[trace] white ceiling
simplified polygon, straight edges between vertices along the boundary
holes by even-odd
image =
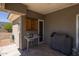
[[[76,4],[74,3],[25,3],[23,4],[27,5],[28,9],[42,14],[47,14],[58,10],[71,6]]]

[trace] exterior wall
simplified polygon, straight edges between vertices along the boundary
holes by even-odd
[[[21,29],[22,22],[20,21],[22,21],[22,17],[20,17],[16,19],[17,20],[13,22],[13,28],[15,25],[19,25],[18,31],[16,32],[17,33],[13,32],[14,31],[16,30],[13,30],[12,32],[13,35],[16,35],[13,37],[16,39],[14,39],[14,40],[18,47],[19,48],[21,49],[22,47],[22,33],[21,35],[22,31],[22,27]],[[17,37],[15,38],[15,36],[16,36]],[[19,32],[19,33],[18,34],[18,32]]]
[[[27,46],[26,39],[24,39],[24,36],[26,32],[26,23],[27,17],[34,18],[38,20],[39,19],[45,19],[42,17],[44,16],[40,14],[32,11],[31,10],[27,10],[29,11],[25,14],[27,15],[22,16],[22,27],[21,25],[22,29],[22,49],[26,48]]]
[[[12,34],[16,35],[17,38],[19,34],[19,40],[18,40],[16,38],[13,40],[16,41],[17,40],[17,42],[14,43],[19,44],[19,48],[22,49],[26,48],[26,40],[24,39],[24,33],[25,33],[25,18],[26,18],[26,16],[22,16],[18,18],[15,21],[13,21],[13,26],[15,26],[16,24],[19,24],[20,27],[20,33],[18,34],[17,36],[15,32],[12,32]],[[17,31],[17,33],[19,32]],[[21,22],[19,23],[19,22]],[[14,37],[15,37],[15,36]]]
[[[21,21],[20,28],[21,26],[21,30],[20,41],[20,49],[25,49],[27,46],[26,39],[24,39],[24,36],[26,32],[26,21],[28,16],[27,15],[23,15],[23,17],[22,15],[20,20],[17,19],[14,23],[13,21],[14,24],[19,22],[20,21]],[[37,14],[39,15],[33,17],[30,16],[30,18],[40,19],[43,17],[39,17],[41,15]],[[36,17],[38,16],[38,18]],[[33,14],[33,13],[32,12],[32,14]]]
[[[74,45],[75,47],[76,35],[76,15],[79,14],[79,4],[77,4],[77,5],[66,8],[55,12],[50,13],[46,15],[44,16],[46,16],[45,19],[45,38],[46,42],[49,42],[51,38],[50,37],[51,33],[54,32],[63,32],[67,34],[68,34],[73,37],[74,41]],[[77,44],[78,44],[78,43],[77,42]]]
[[[38,19],[44,19],[44,15],[38,13],[30,10],[27,10],[27,17]]]

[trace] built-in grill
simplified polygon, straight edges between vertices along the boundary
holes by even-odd
[[[71,37],[68,35],[64,33],[53,32],[51,35],[50,47],[53,49],[54,49],[63,53],[67,55],[71,55],[72,53],[73,41],[72,37]]]

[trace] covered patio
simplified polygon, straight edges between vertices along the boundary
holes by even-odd
[[[8,19],[12,22],[13,26],[12,30],[13,28],[12,34],[14,38],[13,39],[16,44],[15,46],[18,48],[16,48],[21,54],[21,56],[28,56],[26,55],[31,56],[58,56],[73,55],[74,52],[74,54],[77,52],[72,51],[78,48],[77,47],[78,44],[75,44],[76,39],[75,36],[76,36],[75,31],[75,22],[76,24],[75,16],[73,15],[77,14],[77,13],[79,9],[77,9],[79,6],[79,5],[73,4],[72,3],[66,4],[29,4],[25,3],[27,4],[16,3],[10,4],[12,3],[4,3],[6,4],[1,4],[1,10],[6,11],[10,13],[8,17]],[[74,41],[74,45],[73,43],[72,41]],[[33,39],[34,39],[33,41],[32,39]],[[31,43],[31,39],[32,41]],[[16,53],[15,54],[16,56]]]

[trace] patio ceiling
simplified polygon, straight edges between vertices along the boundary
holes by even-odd
[[[23,9],[28,9],[31,10],[41,14],[48,14],[48,13],[54,12],[61,9],[66,8],[73,5],[76,5],[77,3],[22,3],[22,4],[3,4],[3,3],[0,3],[0,10],[2,10],[2,9],[11,9],[12,10],[12,12],[20,11],[21,10],[21,12],[23,12],[23,13],[27,13],[25,12],[26,10]],[[22,7],[17,9],[17,7]],[[16,10],[16,11],[13,11],[13,9]],[[13,7],[13,5],[15,6]],[[18,6],[16,7],[16,5]],[[23,5],[24,4],[24,5]],[[6,6],[5,6],[6,5]],[[11,5],[11,6],[10,5]],[[16,8],[15,7],[16,7]],[[21,14],[21,13],[20,14]]]
[[[39,13],[42,14],[46,14],[57,11],[58,10],[71,6],[77,4],[75,3],[24,3],[24,5],[26,5],[28,9]]]
[[[44,15],[52,12],[54,12],[58,10],[74,5],[76,5],[76,3],[23,3],[23,4],[3,4],[2,3],[0,4],[0,10],[6,9],[6,10],[9,10],[10,11],[10,15],[9,15],[8,19],[10,19],[12,21],[21,16],[21,15],[24,15],[24,13],[26,13],[26,9],[31,10]],[[15,8],[15,7],[17,7]],[[17,6],[16,6],[17,5]],[[19,7],[19,8],[18,7]],[[27,7],[27,8],[26,8]],[[11,11],[10,10],[11,10]]]

